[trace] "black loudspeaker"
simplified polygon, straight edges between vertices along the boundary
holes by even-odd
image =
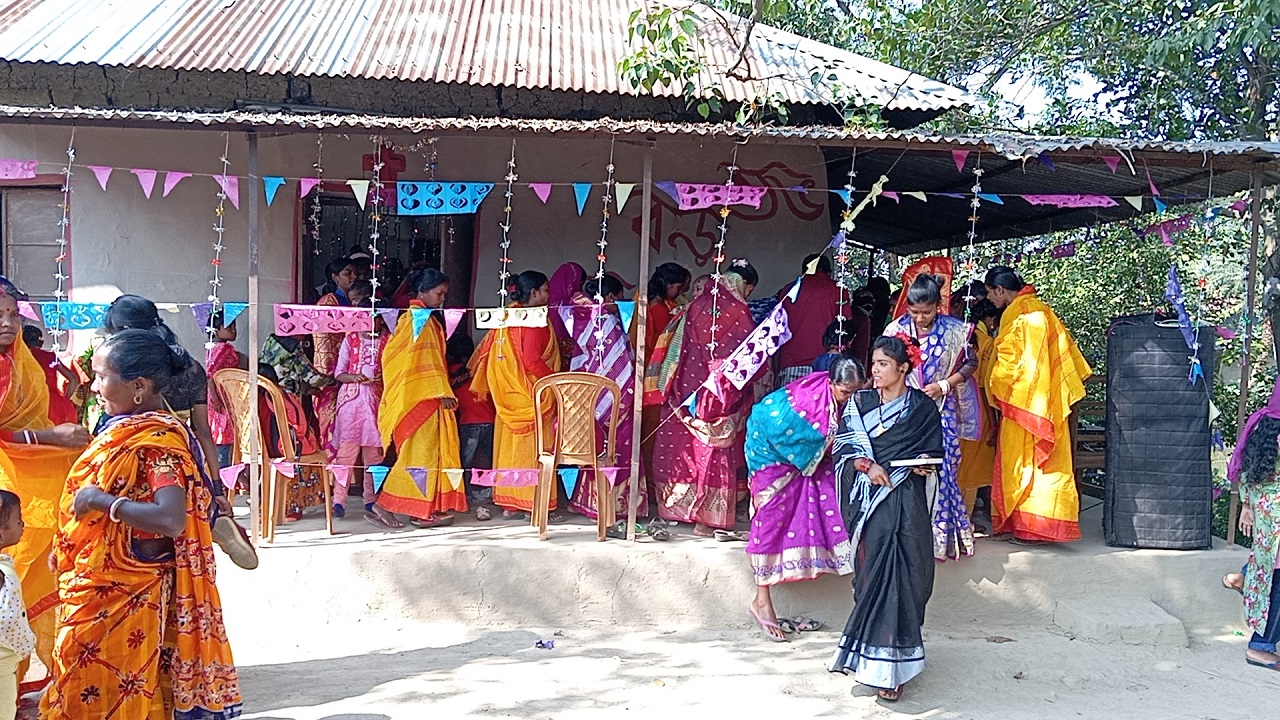
[[[1191,354],[1175,320],[1165,320],[1153,315],[1117,317],[1109,327],[1107,352],[1106,465],[1104,532],[1107,546],[1165,549],[1206,549],[1211,547],[1212,505],[1211,431],[1209,424],[1209,408],[1216,357],[1214,328],[1198,328],[1199,356],[1205,376],[1194,383],[1188,381]]]

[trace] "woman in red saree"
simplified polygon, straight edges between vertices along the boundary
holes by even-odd
[[[348,306],[352,304],[347,294],[357,277],[357,268],[349,258],[340,258],[329,263],[325,269],[328,282],[325,287],[329,290],[317,300],[316,305],[333,305]],[[332,445],[333,428],[336,416],[339,387],[335,384],[331,384],[318,391],[314,399],[314,406],[318,419],[321,444],[332,457],[336,450]],[[313,335],[314,351],[313,363],[316,370],[323,375],[332,376],[336,365],[340,346],[345,337],[344,333],[317,333]]]
[[[67,477],[60,505],[60,524],[51,561],[58,573],[59,625],[52,667],[54,679],[42,700],[41,717],[50,720],[174,718],[178,720],[221,720],[239,717],[242,701],[216,586],[212,532],[214,486],[197,454],[191,429],[167,411],[163,391],[193,360],[152,333],[135,328],[112,336],[94,353],[95,388],[110,418]]]
[[[663,398],[662,421],[657,432],[653,461],[659,516],[666,520],[693,523],[696,536],[711,536],[714,528],[731,529],[735,526],[736,493],[740,471],[745,471],[743,430],[753,399],[749,384],[741,391],[726,382],[714,381],[715,391],[707,387],[707,380],[756,327],[746,301],[759,276],[746,260],[735,259],[717,282],[711,281],[679,321],[659,375],[659,389]]]

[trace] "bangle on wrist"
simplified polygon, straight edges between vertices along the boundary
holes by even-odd
[[[113,522],[120,522],[120,518],[116,515],[119,509],[128,499],[122,496],[115,498],[111,504],[108,513],[109,518]]]
[[[951,390],[951,386],[950,381],[944,378],[937,383],[942,391],[943,395],[949,394]]]

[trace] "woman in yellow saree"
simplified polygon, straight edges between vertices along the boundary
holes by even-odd
[[[11,550],[15,569],[21,581],[29,622],[37,638],[37,656],[49,667],[53,645],[57,597],[55,577],[46,564],[57,526],[57,508],[68,471],[90,438],[87,430],[79,424],[52,425],[48,417],[48,388],[41,366],[21,340],[22,322],[17,305],[20,294],[6,279],[0,277],[0,488],[14,492],[22,499],[22,512],[26,527],[22,540]]]
[[[162,394],[167,384],[184,370],[191,357],[146,330],[127,330],[108,338],[94,355],[95,387],[111,419],[76,463],[66,481],[52,563],[56,566],[61,610],[52,668],[54,679],[42,700],[41,717],[47,720],[117,719],[122,720],[222,720],[240,716],[241,697],[216,586],[211,530],[214,485],[192,451],[196,441],[189,428],[166,411]]]
[[[466,512],[468,508],[461,475],[460,447],[456,415],[457,402],[450,385],[446,354],[446,332],[435,309],[442,308],[450,286],[446,275],[429,267],[411,272],[408,282],[416,295],[410,301],[410,311],[399,322],[383,353],[383,393],[377,417],[384,447],[396,446],[397,458],[381,490],[377,505],[392,512],[410,515],[412,523],[421,527],[437,527],[452,523],[451,511]]]
[[[560,370],[561,360],[557,338],[549,326],[537,327],[507,327],[490,330],[470,362],[472,389],[481,399],[492,396],[497,415],[494,436],[494,467],[500,469],[494,489],[493,502],[504,509],[504,518],[511,519],[523,512],[532,512],[535,487],[505,485],[502,470],[533,470],[537,467],[536,422],[548,420],[536,418],[534,411],[533,386],[540,379]],[[508,290],[515,301],[509,307],[516,308],[546,306],[549,298],[548,276],[536,271],[527,271],[518,275]],[[548,504],[551,511],[557,507],[557,501],[553,496]]]
[[[997,265],[989,270],[984,282],[991,302],[1004,309],[994,347],[994,357],[986,390],[1001,415],[992,491],[993,534],[1012,533],[1015,543],[1028,545],[1079,540],[1079,501],[1073,470],[1069,423],[1071,407],[1085,396],[1083,382],[1092,372],[1069,333],[1056,315],[1011,268]]]

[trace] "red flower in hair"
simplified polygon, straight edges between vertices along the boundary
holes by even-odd
[[[922,351],[918,341],[906,333],[900,332],[893,336],[903,342],[911,364],[913,368],[921,367],[923,360]]]

